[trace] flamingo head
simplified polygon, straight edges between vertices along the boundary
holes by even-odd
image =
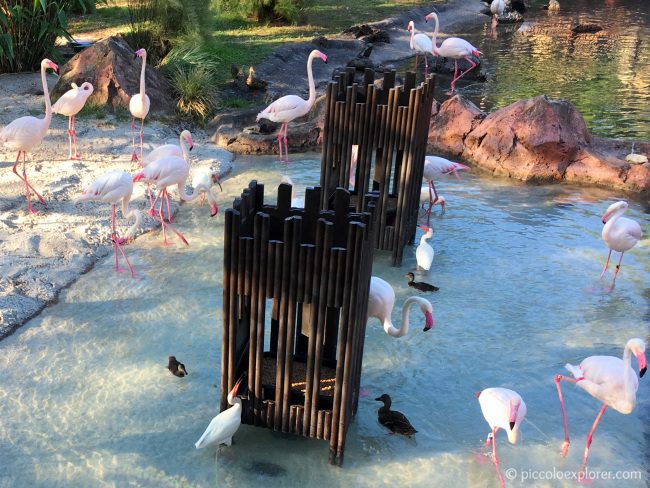
[[[637,359],[639,370],[639,377],[643,377],[647,369],[647,363],[645,353],[645,344],[643,340],[638,338],[633,338],[628,341],[627,346]]]
[[[428,24],[429,19],[433,17],[437,20],[438,18],[436,13],[434,12],[432,12],[425,16],[425,22],[427,22]]]
[[[144,57],[142,56],[146,55],[146,50],[143,48],[142,48],[138,50],[134,53],[134,59],[136,59],[138,57]]]
[[[310,56],[317,57],[318,57],[325,63],[327,63],[327,55],[326,55],[318,50],[313,50]]]
[[[218,207],[216,203],[217,202],[211,202],[211,212],[210,216],[213,217],[217,215],[218,211]]]
[[[407,30],[410,32],[412,32],[414,29],[414,22],[410,20],[407,26]]]
[[[217,174],[216,173],[212,173],[211,172],[210,177],[213,183],[218,185],[221,191],[223,191],[221,183],[219,178]]]
[[[425,325],[423,331],[425,332],[433,328],[435,324],[433,316],[433,308],[430,303],[426,302],[428,303],[422,307],[422,311],[425,316]]]
[[[521,399],[511,399],[509,409],[509,422],[510,430],[513,430],[515,428],[518,412],[521,405]]]
[[[43,59],[41,63],[41,67],[47,69],[47,68],[51,68],[54,72],[58,72],[59,68],[57,64],[46,58],[47,59]]]
[[[191,151],[193,148],[193,141],[192,136],[189,130],[183,130],[181,134],[181,138],[184,140],[187,140],[188,144],[188,149]]]
[[[608,220],[612,214],[622,209],[624,210],[628,208],[628,203],[625,201],[619,201],[610,205],[605,213],[602,217],[602,222],[603,224],[607,223]]]
[[[232,404],[233,400],[237,395],[238,389],[244,377],[243,375],[235,384],[233,388],[229,393],[227,398],[229,403]]]
[[[474,49],[471,54],[480,59],[480,57],[482,54],[482,52],[476,49]]]
[[[89,97],[94,92],[94,88],[92,84],[88,82],[84,82],[79,88],[83,93],[85,97]]]

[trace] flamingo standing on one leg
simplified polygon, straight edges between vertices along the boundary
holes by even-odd
[[[416,259],[418,267],[428,272],[430,269],[434,256],[434,251],[431,245],[425,241],[429,239],[433,236],[433,232],[432,228],[425,226],[419,226],[425,233],[421,238],[418,246],[416,250]]]
[[[620,268],[624,252],[633,248],[642,237],[642,233],[640,225],[634,220],[622,217],[629,205],[624,201],[619,201],[609,206],[602,218],[604,226],[602,233],[602,237],[609,249],[608,257],[600,276],[601,280],[608,267],[612,252],[613,250],[621,253],[614,275],[610,291],[612,291],[615,285],[615,281]]]
[[[6,147],[18,151],[17,158],[12,170],[23,182],[25,186],[28,209],[29,213],[38,213],[32,208],[31,201],[30,190],[35,194],[41,204],[46,205],[46,203],[42,196],[34,189],[28,181],[26,171],[26,153],[41,142],[49,128],[52,116],[52,109],[46,77],[46,69],[50,68],[58,72],[58,66],[47,58],[41,61],[41,76],[46,109],[44,118],[42,119],[30,116],[21,117],[13,121],[0,132],[0,143]],[[21,176],[16,169],[20,158],[22,152],[23,170]]]
[[[430,214],[432,206],[438,201],[439,197],[435,188],[433,181],[439,177],[444,175],[453,174],[459,179],[458,171],[463,170],[467,170],[470,168],[463,164],[457,162],[453,162],[441,157],[435,156],[426,156],[425,158],[423,174],[423,178],[428,181],[429,191],[429,208],[427,213]],[[430,195],[432,190],[434,195]]]
[[[410,32],[410,49],[415,51],[416,55],[415,64],[415,70],[417,73],[418,63],[418,55],[423,54],[425,61],[425,76],[428,76],[428,60],[427,55],[432,52],[432,41],[423,33],[415,34],[414,22],[410,21],[406,29]]]
[[[141,212],[137,209],[133,209],[129,210],[129,203],[133,189],[133,183],[130,175],[124,171],[116,170],[111,170],[98,178],[86,189],[82,195],[74,199],[75,204],[82,201],[97,200],[111,203],[112,208],[111,229],[111,239],[113,242],[115,257],[115,268],[117,273],[125,271],[119,267],[118,256],[118,250],[122,255],[133,277],[136,276],[132,267],[122,248],[122,244],[131,239],[137,229],[140,225],[142,218]],[[135,222],[127,231],[124,238],[118,237],[116,226],[116,205],[120,200],[122,204],[122,214],[124,218],[129,219],[135,217]]]
[[[434,17],[435,21],[435,28],[432,37],[432,52],[435,56],[439,56],[454,59],[455,63],[454,77],[451,83],[451,90],[450,94],[453,94],[456,82],[462,77],[478,65],[468,56],[472,55],[480,59],[481,52],[475,47],[467,41],[461,38],[454,37],[446,38],[438,48],[437,43],[437,37],[439,26],[438,16],[433,11],[424,18],[428,22],[429,18]],[[458,68],[457,64],[459,59],[465,59],[471,64],[470,68],[458,75]]]
[[[496,450],[496,433],[500,428],[506,431],[510,443],[515,445],[518,441],[519,433],[519,428],[527,412],[526,404],[518,393],[509,389],[497,387],[498,388],[488,388],[476,394],[478,398],[484,418],[492,430],[488,435],[485,445],[492,444],[492,456],[499,478],[501,487],[504,488],[504,481],[499,468],[499,462]]]
[[[310,54],[307,61],[307,67],[309,91],[309,98],[305,100],[298,96],[294,95],[288,95],[280,98],[272,103],[257,115],[257,121],[262,118],[282,123],[277,137],[279,146],[280,160],[283,160],[282,142],[284,142],[286,163],[288,160],[288,148],[287,141],[288,123],[307,114],[313,105],[316,98],[315,87],[312,70],[312,62],[314,58],[319,57],[323,62],[327,63],[327,56],[318,50],[313,50]]]
[[[184,142],[186,141],[188,145],[188,150],[192,152],[193,146],[193,140],[190,131],[184,129],[179,136],[179,145],[173,144],[167,144],[159,146],[152,151],[142,160],[141,164],[143,167],[158,159],[167,156],[171,156],[182,157],[189,165],[189,156],[185,149]],[[154,204],[151,195],[151,191],[149,183],[147,183],[147,192],[149,196],[150,204],[149,214],[153,216]],[[168,214],[168,220],[171,221],[171,214]],[[169,203],[167,200],[167,206],[169,209]]]
[[[567,363],[564,367],[573,374],[574,378],[558,375],[554,376],[562,413],[565,435],[565,439],[562,445],[562,457],[567,456],[570,442],[565,408],[560,384],[561,380],[573,382],[578,386],[603,403],[601,408],[587,436],[581,474],[584,475],[594,432],[605,410],[608,406],[623,414],[629,414],[634,410],[636,402],[636,392],[638,388],[638,378],[631,366],[631,353],[636,356],[639,369],[639,377],[643,377],[647,369],[644,341],[638,338],[633,338],[628,341],[625,347],[622,359],[611,356],[591,356],[583,360],[578,367]]]
[[[63,94],[52,107],[53,113],[61,114],[69,117],[68,135],[69,137],[69,160],[79,160],[81,157],[77,149],[77,144],[75,126],[75,117],[78,112],[82,110],[87,100],[92,94],[94,90],[93,85],[88,82],[84,82],[80,87],[73,83],[71,84],[72,88]],[[74,156],[73,153],[73,144],[74,146]]]
[[[166,237],[166,226],[175,232],[185,245],[189,245],[184,236],[168,223],[164,222],[163,208],[164,200],[167,199],[167,205],[168,219],[171,218],[171,211],[169,206],[168,193],[167,189],[169,186],[176,185],[181,199],[187,201],[191,201],[199,197],[201,191],[205,191],[208,196],[208,200],[211,206],[211,216],[215,216],[218,211],[216,199],[210,188],[201,186],[195,187],[192,194],[185,194],[185,186],[189,173],[189,164],[183,159],[176,156],[168,156],[159,159],[151,163],[133,177],[133,182],[143,180],[147,182],[156,184],[158,191],[157,199],[160,198],[160,204],[158,212],[162,227],[163,233],[164,244],[168,245]]]
[[[132,115],[132,144],[133,150],[132,157],[132,161],[142,161],[143,157],[143,134],[144,120],[148,113],[150,108],[150,100],[145,91],[146,51],[143,47],[135,52],[134,59],[138,57],[142,57],[142,65],[140,79],[140,90],[138,94],[132,96],[129,103],[129,109]],[[135,119],[137,118],[141,119],[140,138],[140,158],[137,157],[135,147]]]
[[[409,329],[409,309],[412,304],[418,304],[425,317],[425,325],[423,330],[427,331],[434,327],[433,308],[431,304],[428,300],[414,296],[407,298],[404,302],[402,308],[402,322],[399,328],[395,328],[392,322],[392,311],[394,307],[395,299],[395,293],[393,288],[387,281],[375,276],[371,276],[368,300],[368,317],[374,317],[381,321],[385,332],[392,337],[401,337],[407,334]]]

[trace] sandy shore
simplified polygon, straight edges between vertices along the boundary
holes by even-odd
[[[110,239],[110,204],[98,202],[85,202],[74,206],[72,199],[83,191],[96,177],[113,168],[135,173],[138,165],[130,162],[131,146],[130,120],[107,115],[103,117],[78,117],[76,125],[80,152],[83,157],[81,161],[68,161],[67,117],[54,115],[50,128],[42,144],[28,155],[27,169],[29,181],[47,202],[47,209],[37,202],[34,206],[40,213],[34,216],[28,214],[22,182],[11,170],[17,154],[0,146],[0,290],[0,338],[5,337],[57,299],[59,292],[93,267],[94,263],[112,251]],[[0,75],[0,129],[18,117],[28,115],[42,117],[45,111],[39,74]],[[191,154],[192,171],[209,168],[222,176],[231,170],[234,158],[232,154],[211,144],[203,131],[193,131],[194,149]],[[178,142],[179,128],[148,120],[145,126],[145,151],[168,142]],[[143,211],[147,209],[143,185],[135,184],[132,204]],[[136,236],[160,226],[156,220],[146,216]],[[124,220],[120,212],[118,222],[121,233],[132,223]],[[48,75],[50,89],[55,83],[55,75]],[[173,190],[172,201],[178,201]],[[172,212],[178,207],[174,202]]]

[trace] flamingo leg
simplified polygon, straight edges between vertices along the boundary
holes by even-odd
[[[603,404],[587,436],[585,449],[583,461],[580,472],[581,478],[584,479],[584,475],[586,468],[591,443],[593,439],[593,435],[608,405]]]
[[[429,76],[428,75],[428,57],[425,53],[424,57],[425,61],[425,77]]]
[[[19,151],[17,157],[17,158],[12,170],[31,190],[38,198],[41,204],[46,205],[46,203],[42,196],[38,193],[28,181],[26,177],[25,164],[26,151]],[[21,152],[23,155],[23,175],[17,172],[17,166],[20,161]]]
[[[138,159],[135,148],[135,117],[133,117],[132,120],[132,146],[133,150],[131,160],[132,162],[137,161],[138,161]]]
[[[570,442],[566,412],[564,404],[563,396],[561,388],[561,380],[577,383],[578,380],[559,374],[555,376],[555,382],[557,390],[561,408],[562,413],[564,430],[565,434],[565,438],[561,448],[562,457],[566,457],[569,448]]]
[[[115,271],[119,273],[123,272],[125,270],[119,267],[118,254],[118,247],[119,247],[116,228],[116,204],[112,204],[111,229],[112,229],[111,236],[114,245],[115,267]]]
[[[163,233],[164,245],[170,245],[166,239],[166,227],[169,227],[181,240],[184,244],[189,245],[189,244],[185,237],[178,231],[169,223],[165,223],[164,219],[163,210],[164,198],[167,197],[168,199],[167,192],[166,187],[163,191],[163,197],[161,197],[159,208],[159,215],[161,222]]]
[[[166,203],[167,211],[167,220],[170,224],[172,221],[172,215],[170,207],[170,203],[167,191],[165,191],[165,195],[164,195]]]
[[[600,275],[599,279],[602,279],[607,269],[609,264],[612,252],[612,251],[610,248],[606,262],[602,271]]]
[[[477,63],[473,63],[475,62],[470,58],[467,56],[464,58],[469,62],[471,66],[465,71],[460,74],[455,80],[456,81],[457,81],[473,69],[477,66]]]
[[[288,133],[288,122],[285,122],[284,127],[284,135],[283,139],[285,147],[285,159],[287,163],[289,163],[289,159],[288,152],[289,154],[288,147],[288,141],[287,137]]]
[[[143,161],[143,134],[144,122],[144,118],[141,119],[140,138],[140,161]]]
[[[622,252],[620,256],[619,261],[617,265],[615,270],[612,284],[609,290],[610,292],[614,289],[616,278],[620,270],[621,263],[623,258],[624,252]]]
[[[279,152],[280,161],[283,161],[283,156],[282,137],[282,130],[284,126],[284,124],[282,124],[279,130],[277,137],[278,142]]]
[[[150,208],[150,213],[152,208],[153,210],[154,202],[152,198],[152,191],[149,182],[146,183],[147,192],[151,207]]]
[[[417,75],[418,65],[418,54],[416,51],[415,64],[414,70],[416,73]]]
[[[72,115],[71,118],[71,122],[72,126],[71,131],[72,140],[74,148],[74,155],[69,159],[77,160],[81,159],[81,155],[78,153],[76,136],[75,121],[76,123],[75,116],[76,115]]]
[[[458,79],[457,72],[458,72],[457,61],[458,60],[455,60],[454,76],[451,82],[451,89],[450,94],[452,94],[453,95],[455,87],[456,80]]]
[[[148,212],[151,216],[155,215],[155,205],[161,195],[161,191],[157,192],[156,198],[151,202],[151,206]],[[149,196],[151,201],[151,192],[148,182],[147,184],[148,189],[149,187],[150,192]]]
[[[72,146],[72,116],[69,116],[68,132],[69,140],[69,159],[71,160],[73,159]]]
[[[500,482],[501,488],[504,488],[505,484],[504,485],[504,480],[500,472],[499,466],[499,462],[498,457],[496,451],[496,434],[498,430],[498,426],[493,428],[492,443],[492,448],[493,452],[492,453],[493,461],[495,465]]]

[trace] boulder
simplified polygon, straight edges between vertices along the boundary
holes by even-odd
[[[342,33],[342,37],[352,37],[366,42],[377,43],[375,42],[390,43],[390,38],[388,32],[382,29],[366,24],[359,25],[355,25],[347,29]]]
[[[455,61],[454,59],[437,56],[429,56],[429,71],[432,72],[453,75],[455,68]],[[471,70],[468,74],[463,77],[463,79],[470,79],[483,82],[487,80],[485,73],[481,69],[481,63],[480,59],[472,57],[474,61],[479,65]],[[458,60],[458,67],[459,73],[465,71],[470,68],[470,64],[466,59]]]
[[[601,31],[604,29],[600,25],[593,23],[580,23],[576,25],[570,30],[575,34],[592,33]]]
[[[139,81],[141,70],[141,59],[134,60],[134,52],[122,37],[108,37],[77,54],[61,68],[60,76],[52,92],[52,98],[56,99],[70,88],[70,84],[74,82],[80,85],[86,81],[93,83],[94,91],[89,101],[97,105],[107,106],[111,110],[118,108],[128,108],[130,97],[139,92]],[[151,101],[151,113],[168,113],[173,112],[175,105],[171,87],[167,81],[155,69],[148,65],[145,74],[146,92]]]
[[[485,114],[470,101],[457,95],[443,102],[437,112],[431,119],[428,140],[428,144],[431,149],[435,151],[441,151],[456,156],[461,155],[465,149],[464,140],[467,135],[478,126],[479,123],[485,118]]]
[[[507,175],[526,181],[556,181],[562,179],[566,169],[580,150],[591,142],[591,136],[581,115],[571,103],[565,100],[551,100],[544,96],[539,96],[532,99],[522,100],[495,112],[486,117],[465,139],[465,155],[495,173]]]

